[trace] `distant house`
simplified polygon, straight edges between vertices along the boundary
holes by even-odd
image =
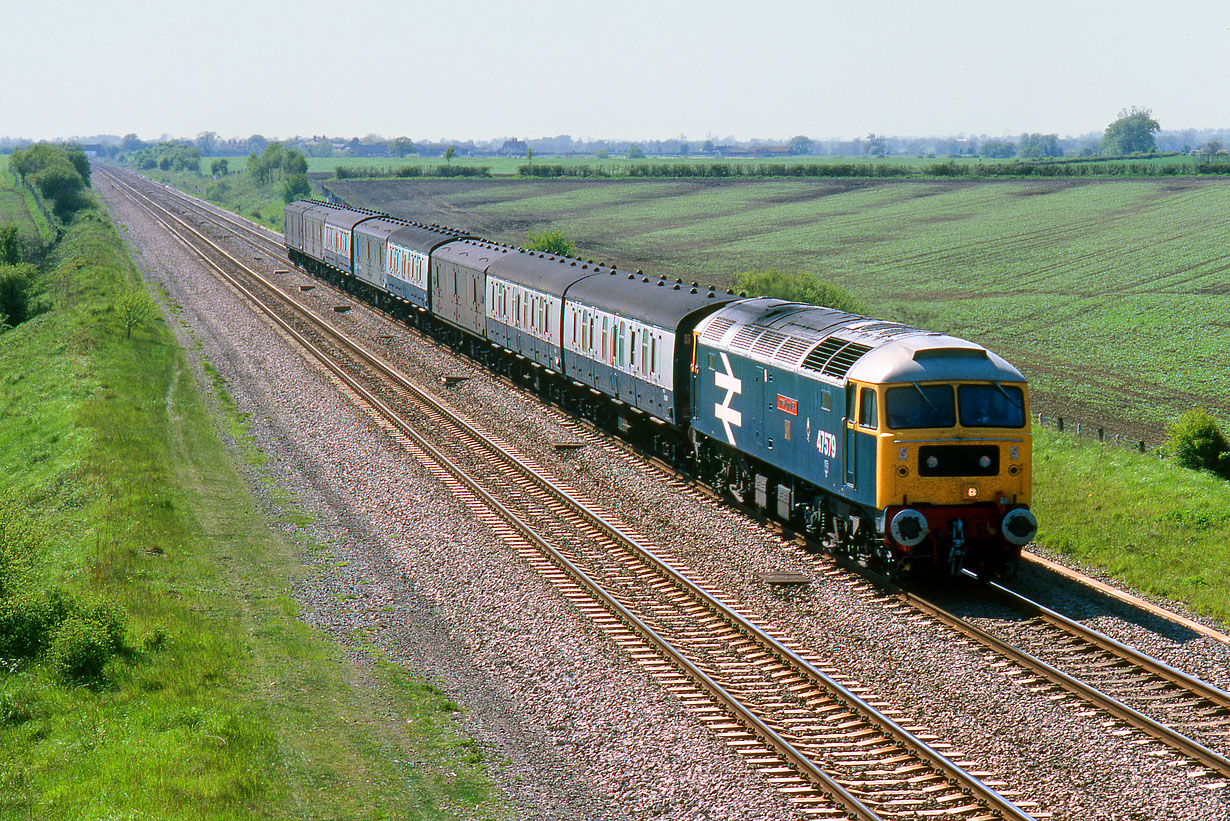
[[[758,145],[751,148],[752,156],[760,158],[786,157],[791,155],[790,148],[788,145]]]
[[[503,156],[518,157],[522,157],[526,155],[527,151],[527,144],[523,141],[515,138],[505,141],[497,153]]]

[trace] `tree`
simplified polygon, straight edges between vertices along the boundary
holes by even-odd
[[[448,146],[444,154],[445,159],[447,164],[451,165],[451,159],[456,155],[456,150],[455,146]]]
[[[145,147],[145,143],[134,133],[128,133],[122,138],[120,146],[122,150],[129,153],[141,150]]]
[[[1024,159],[1031,159],[1047,157],[1058,157],[1064,155],[1059,143],[1057,134],[1048,134],[1030,133],[1021,135],[1018,151],[1019,156]]]
[[[802,135],[790,138],[788,145],[788,152],[793,155],[806,155],[812,153],[814,145],[813,141],[809,138]]]
[[[992,140],[988,140],[981,146],[980,156],[985,158],[1004,159],[1016,156],[1017,152],[1017,146],[1013,143],[1008,141]]]
[[[216,148],[218,140],[218,135],[214,132],[206,131],[208,132],[202,132],[196,137],[195,144],[202,156],[209,156],[213,154]]]
[[[713,141],[707,138],[702,145],[702,152],[707,154],[713,152],[715,148]]]
[[[628,146],[626,152],[627,159],[644,159],[645,155],[643,148],[639,144],[633,143]]]
[[[253,134],[247,141],[247,146],[249,150],[258,153],[263,151],[268,146],[269,142],[266,138],[258,134]]]
[[[210,170],[212,175],[216,178],[220,176],[226,176],[229,171],[229,161],[225,158],[219,158],[212,161]]]
[[[526,155],[529,166],[532,170],[532,160],[535,152],[532,147],[527,146],[526,151]]]
[[[527,232],[527,242],[525,246],[526,250],[544,252],[565,257],[574,255],[576,250],[573,242],[560,230],[551,229],[538,232]]]
[[[1102,143],[1102,154],[1107,155],[1120,155],[1138,153],[1153,153],[1156,149],[1155,133],[1160,129],[1159,123],[1151,117],[1151,109],[1134,107],[1121,110],[1117,119],[1106,128]]]
[[[682,156],[687,156],[690,152],[690,147],[689,143],[685,142],[681,142],[679,146],[679,154]]]
[[[399,158],[404,158],[406,154],[414,152],[415,147],[413,141],[406,137],[398,137],[391,141],[390,146],[390,150]]]
[[[147,291],[143,289],[136,289],[126,293],[117,300],[114,307],[116,320],[119,325],[125,329],[126,337],[131,338],[132,329],[152,319],[156,312],[155,304]]]
[[[306,175],[308,168],[306,158],[300,151],[293,149],[287,149],[283,154],[281,167],[285,174],[289,176],[298,175]]]
[[[289,203],[298,199],[310,197],[311,193],[311,187],[306,174],[301,173],[288,176],[283,189],[283,196],[284,202]]]
[[[884,136],[873,133],[867,134],[867,141],[864,146],[865,153],[876,156],[882,156],[888,153],[888,147]]]
[[[1223,150],[1221,142],[1215,139],[1213,139],[1200,149],[1200,157],[1202,162],[1207,162],[1211,161],[1221,154]]]

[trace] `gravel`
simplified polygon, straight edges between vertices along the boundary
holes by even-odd
[[[177,327],[221,373],[240,411],[251,414],[251,438],[269,457],[266,471],[316,518],[303,535],[329,547],[304,555],[319,571],[297,592],[309,620],[343,639],[357,627],[375,628],[374,640],[406,665],[436,682],[466,709],[467,730],[489,749],[493,776],[507,795],[510,817],[611,819],[798,818],[798,813],[756,773],[682,710],[681,705],[471,515],[440,491],[417,464],[197,262],[100,182],[98,186],[129,233],[140,268],[182,307]],[[338,324],[526,453],[664,547],[741,610],[769,622],[904,713],[903,723],[953,743],[949,756],[1002,779],[1040,814],[1087,819],[1230,819],[1226,790],[1210,790],[1187,762],[1132,733],[1120,734],[1107,718],[1003,667],[985,651],[928,622],[915,622],[855,578],[661,475],[616,448],[592,441],[577,451],[556,452],[544,442],[577,439],[578,430],[532,398],[363,307],[335,316]],[[1230,666],[1226,648],[1208,639],[1178,635],[1073,588],[1056,607],[1087,618],[1100,629],[1223,686]],[[813,579],[806,588],[774,588],[757,577],[765,571],[793,571]],[[322,311],[349,300],[318,287],[301,298]],[[1057,591],[1061,586],[1029,569],[1022,573],[1027,582]],[[443,374],[465,374],[472,378],[450,389],[438,384]],[[284,277],[291,286],[310,280],[294,272]]]

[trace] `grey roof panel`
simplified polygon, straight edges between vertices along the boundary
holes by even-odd
[[[464,267],[484,272],[497,259],[518,249],[485,241],[472,239],[457,239],[439,246],[432,253],[433,259],[451,262]]]
[[[438,226],[415,223],[402,222],[401,226],[389,236],[389,240],[400,246],[426,254],[430,252],[443,243],[452,241],[456,239],[470,237],[464,232]]]
[[[581,279],[600,273],[605,273],[608,269],[571,258],[517,249],[517,253],[504,255],[494,262],[488,272],[492,276],[530,288],[546,294],[562,297],[571,285]]]
[[[570,288],[567,294],[568,301],[573,301],[616,313],[662,328],[678,328],[685,319],[693,314],[710,312],[739,298],[733,295],[687,286],[674,281],[605,268],[606,274],[582,279]]]
[[[355,226],[354,231],[356,235],[365,235],[374,237],[380,240],[385,240],[394,232],[404,225],[404,221],[395,218],[382,216],[369,219]]]

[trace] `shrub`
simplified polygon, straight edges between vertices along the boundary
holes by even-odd
[[[1207,411],[1197,408],[1186,412],[1168,427],[1164,450],[1171,455],[1179,466],[1199,470],[1208,470],[1223,478],[1230,478],[1230,443],[1215,420]]]
[[[572,256],[575,252],[575,245],[561,230],[546,230],[539,232],[528,232],[527,237],[526,250],[544,252],[561,256]]]
[[[807,272],[791,275],[771,268],[762,270],[750,270],[736,275],[736,289],[753,296],[762,295],[831,308],[862,315],[866,310],[861,301],[838,286],[820,279],[816,274]]]
[[[15,265],[0,264],[0,320],[10,326],[15,326],[26,320],[30,313],[30,303],[34,293],[37,270],[33,265],[23,263]]]
[[[64,621],[77,610],[75,602],[61,591],[54,591],[26,594],[0,600],[0,658],[29,659],[40,655],[47,646],[50,638]]]
[[[65,620],[56,631],[48,652],[48,663],[55,678],[62,683],[90,685],[102,682],[104,664],[114,655],[114,646],[106,628],[98,622],[88,618],[72,617]]]

